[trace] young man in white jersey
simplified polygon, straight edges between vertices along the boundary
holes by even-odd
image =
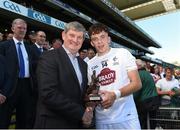
[[[91,41],[91,45],[97,50],[97,55],[88,62],[88,74],[89,84],[91,81],[91,76],[94,70],[96,71],[96,75],[99,81],[100,89],[99,93],[102,97],[101,104],[96,107],[95,110],[96,128],[99,129],[140,129],[140,126],[136,109],[132,93],[140,89],[141,87],[141,82],[138,74],[137,67],[135,62],[135,58],[131,54],[131,53],[126,50],[122,48],[110,48],[109,43],[110,45],[111,39],[108,34],[108,28],[104,24],[98,23],[91,26],[89,30],[89,34]]]

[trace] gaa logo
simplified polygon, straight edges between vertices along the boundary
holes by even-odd
[[[45,17],[45,16],[40,13],[36,12],[33,12],[33,18],[34,18],[39,21],[41,21],[47,23],[47,21]]]
[[[65,27],[64,23],[56,20],[55,23],[55,25],[61,28],[62,29],[64,29],[64,25]]]
[[[4,1],[3,6],[4,4],[4,7],[11,10],[16,12],[21,13],[20,8],[19,9],[18,5],[16,5],[9,1]]]

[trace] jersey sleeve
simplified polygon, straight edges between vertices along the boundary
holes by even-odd
[[[128,71],[137,70],[137,66],[135,61],[135,57],[127,50],[125,50],[125,55],[124,59],[125,57],[124,61],[125,59],[126,70]]]

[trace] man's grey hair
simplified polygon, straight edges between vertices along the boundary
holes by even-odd
[[[74,22],[70,22],[66,24],[64,29],[65,33],[67,32],[71,29],[76,31],[83,32],[83,36],[85,39],[86,30],[84,26],[80,23],[76,21],[72,21]]]
[[[136,59],[136,64],[142,68],[146,66],[145,62],[140,59]]]
[[[28,24],[25,22],[27,21],[22,20],[24,19],[16,18],[18,19],[14,19],[12,23],[12,27],[16,24],[21,22],[22,23]]]

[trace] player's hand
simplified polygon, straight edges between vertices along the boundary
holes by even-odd
[[[104,109],[106,109],[112,106],[116,98],[116,96],[114,92],[112,91],[110,91],[100,90],[99,93],[101,95],[102,99],[101,104]]]

